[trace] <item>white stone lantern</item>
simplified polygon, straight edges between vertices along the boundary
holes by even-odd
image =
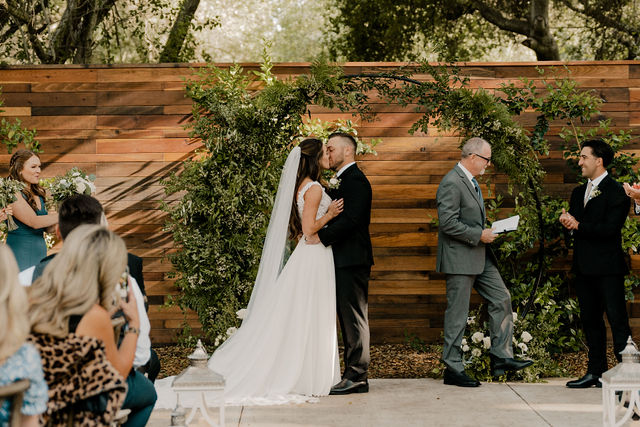
[[[208,368],[207,364],[208,360],[208,356],[200,340],[198,340],[195,351],[188,357],[190,360],[190,366],[180,373],[172,382],[172,388],[177,396],[176,408],[173,413],[179,413],[181,404],[187,408],[191,408],[185,423],[187,426],[191,422],[199,409],[210,426],[217,426],[224,427],[225,423],[224,407],[225,408],[224,394],[225,380],[221,375]],[[219,409],[219,424],[216,424],[209,415],[207,402],[215,404]]]
[[[601,378],[602,386],[603,410],[603,426],[621,426],[627,422],[631,418],[634,412],[640,416],[640,353],[630,335],[625,348],[621,353],[623,361],[603,374]],[[616,421],[616,412],[620,409],[624,410],[624,414],[620,420]],[[628,402],[628,407],[624,409],[624,405]]]

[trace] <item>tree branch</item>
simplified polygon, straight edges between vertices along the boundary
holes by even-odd
[[[595,7],[591,7],[583,2],[578,2],[582,5],[582,9],[573,4],[572,0],[560,0],[560,2],[571,10],[575,12],[594,19],[605,26],[619,31],[625,33],[634,38],[636,38],[638,33],[638,29],[629,26],[623,23],[622,21],[608,17],[608,16]]]
[[[171,30],[164,48],[160,56],[159,60],[161,63],[166,62],[180,62],[180,53],[189,30],[192,20],[201,0],[184,0],[182,4],[178,15]]]
[[[483,2],[483,1],[476,0],[471,2],[471,5],[481,14],[483,18],[492,24],[503,30],[529,36],[531,31],[529,23],[527,20],[517,19],[511,19],[503,15],[501,11]]]

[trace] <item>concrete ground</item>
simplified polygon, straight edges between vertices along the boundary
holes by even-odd
[[[545,383],[484,383],[478,388],[463,388],[444,385],[441,380],[425,379],[372,379],[370,383],[370,393],[323,397],[316,403],[294,404],[278,406],[260,406],[226,407],[225,426],[281,426],[285,427],[304,426],[522,426],[576,426],[585,427],[602,425],[602,389],[569,390],[565,386],[567,379],[550,379]],[[170,426],[170,410],[155,410],[148,425],[153,427]],[[198,414],[190,426],[206,426],[202,416]]]

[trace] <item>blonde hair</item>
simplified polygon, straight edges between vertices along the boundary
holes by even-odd
[[[126,247],[122,239],[114,233],[99,225],[81,225],[74,229],[65,240],[62,249],[45,269],[42,276],[33,283],[29,293],[31,305],[29,315],[32,332],[63,337],[69,334],[69,318],[73,315],[83,316],[96,302],[109,311],[117,302],[115,287],[127,264],[127,254]]]
[[[29,332],[28,309],[28,304],[25,290],[20,284],[18,278],[19,269],[14,256],[11,250],[4,244],[0,244],[0,351],[0,360],[3,360],[15,353],[25,341]]]

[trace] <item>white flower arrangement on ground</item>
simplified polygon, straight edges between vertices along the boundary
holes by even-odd
[[[25,184],[19,181],[9,178],[0,178],[0,209],[4,209],[17,200],[17,195],[25,188]],[[18,228],[11,214],[7,216],[7,230],[12,231]]]
[[[237,332],[238,328],[236,327],[231,327],[227,329],[225,336],[221,335],[217,336],[213,344],[217,347],[220,345]],[[248,311],[246,308],[244,308],[237,311],[236,315],[238,319],[243,320],[247,317]]]
[[[52,199],[55,204],[59,204],[66,199],[76,194],[81,194],[90,195],[96,193],[96,188],[94,184],[95,178],[94,174],[88,174],[76,167],[72,167],[65,175],[47,179],[41,180],[41,185],[49,191]]]
[[[490,361],[489,352],[492,345],[487,322],[481,322],[477,320],[481,311],[481,307],[473,312],[474,315],[467,317],[467,329],[461,343],[461,347],[463,359],[466,368],[470,374],[480,380],[491,380]],[[512,339],[514,354],[518,357],[526,357],[529,350],[529,345],[534,339],[532,335],[527,331],[517,332],[521,327],[517,314],[513,312],[514,326],[514,335]]]

